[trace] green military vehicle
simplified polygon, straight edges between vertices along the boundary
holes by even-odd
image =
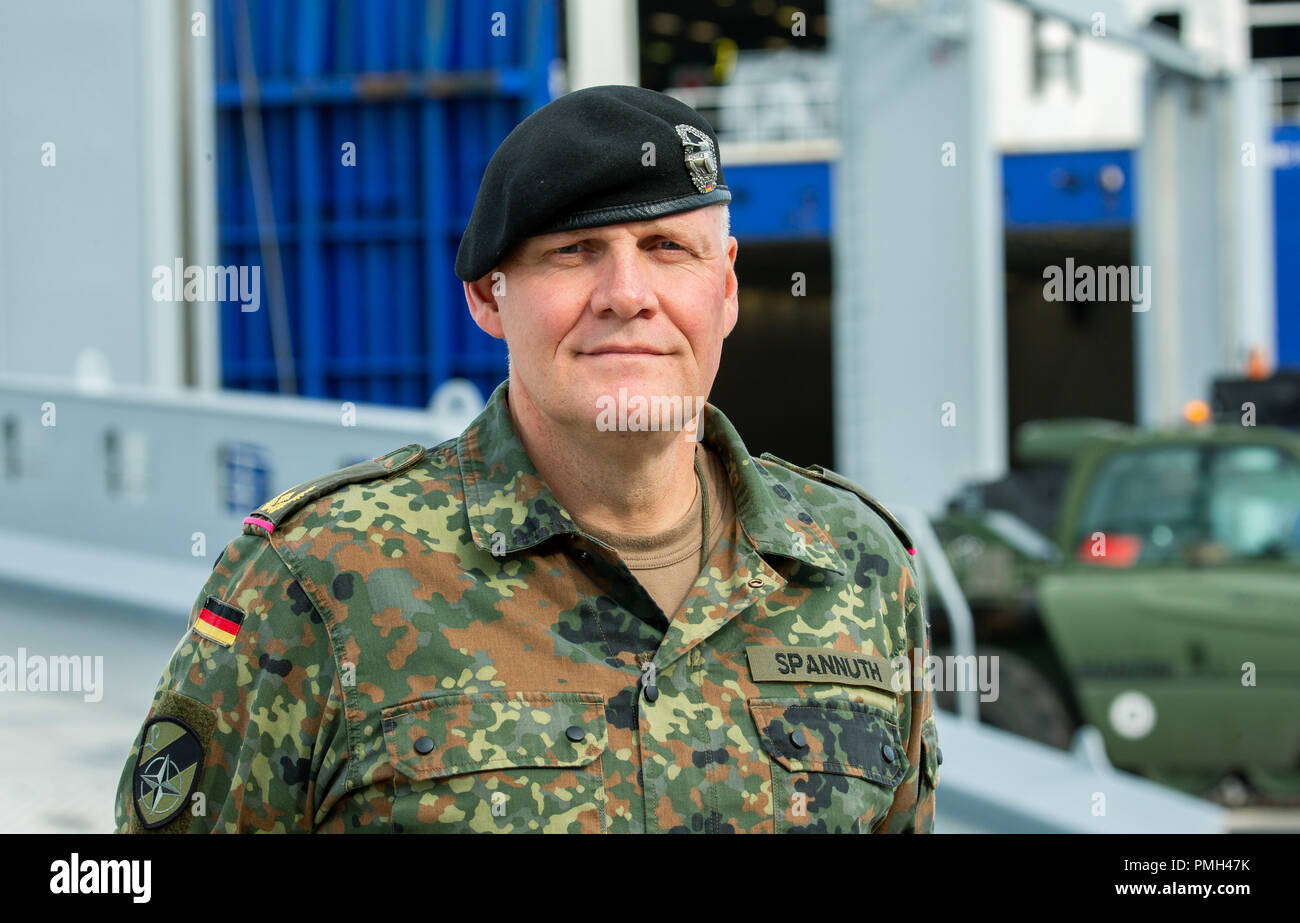
[[[1112,764],[1192,792],[1232,802],[1300,800],[1300,437],[1281,428],[1222,423],[1153,434],[1099,419],[1025,423],[1016,434],[1017,469],[1004,480],[965,488],[934,526],[975,617],[977,654],[998,655],[999,696],[980,705],[981,721],[1066,749],[1084,723],[1100,729]],[[936,653],[950,653],[946,618],[932,618]],[[953,693],[938,692],[938,704],[953,709]]]

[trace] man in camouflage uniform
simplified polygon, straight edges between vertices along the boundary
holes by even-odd
[[[931,696],[906,663],[929,648],[910,539],[880,503],[833,472],[750,455],[723,413],[691,397],[707,395],[737,311],[734,241],[724,227],[725,189],[709,124],[672,98],[637,88],[599,87],[564,96],[521,123],[490,163],[456,263],[475,322],[510,346],[511,374],[461,436],[427,450],[415,444],[287,491],[251,514],[202,589],[121,776],[116,815],[119,831],[930,832],[940,758]],[[675,411],[671,425],[647,426],[646,403]]]

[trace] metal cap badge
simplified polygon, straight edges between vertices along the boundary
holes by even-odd
[[[677,124],[675,128],[682,141],[685,152],[685,162],[692,181],[701,194],[711,192],[716,187],[718,170],[717,161],[712,140],[708,135],[693,126],[686,124]]]

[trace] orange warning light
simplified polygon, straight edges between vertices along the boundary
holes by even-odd
[[[1194,425],[1203,425],[1209,421],[1211,415],[1211,411],[1207,402],[1198,399],[1187,402],[1184,408],[1184,416],[1187,421]]]
[[[1250,352],[1246,367],[1246,377],[1252,380],[1262,380],[1268,378],[1270,373],[1269,363],[1261,349],[1253,348]]]

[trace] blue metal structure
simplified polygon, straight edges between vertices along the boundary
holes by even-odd
[[[1134,220],[1133,151],[1121,150],[1005,154],[1002,158],[1004,227],[1009,230],[1125,227]],[[726,179],[734,195],[731,205],[733,231],[737,237],[749,241],[824,239],[831,235],[833,165],[826,161],[726,166]]]
[[[1122,227],[1133,223],[1134,182],[1133,151],[1117,150],[1005,154],[1002,158],[1004,226],[1007,230],[1046,229],[1055,227],[1086,228]]]
[[[485,166],[500,141],[525,116],[548,101],[551,66],[559,56],[559,0],[274,0],[219,0],[216,6],[219,234],[222,265],[263,266],[261,309],[244,313],[234,301],[220,305],[223,387],[261,391],[281,391],[274,345],[276,323],[287,322],[296,390],[300,395],[422,407],[439,384],[454,376],[470,379],[486,394],[506,375],[505,347],[474,327],[452,265]],[[274,278],[263,265],[271,226],[283,275],[283,304],[277,309]],[[258,216],[257,195],[273,205],[274,224]],[[355,145],[355,165],[344,165],[347,144]]]
[[[748,242],[828,239],[832,228],[831,165],[825,161],[790,163],[724,165],[725,177],[733,196],[730,207],[733,235]]]
[[[1275,128],[1274,141],[1278,155],[1274,173],[1277,323],[1277,359],[1280,366],[1300,367],[1300,125],[1282,125]]]

